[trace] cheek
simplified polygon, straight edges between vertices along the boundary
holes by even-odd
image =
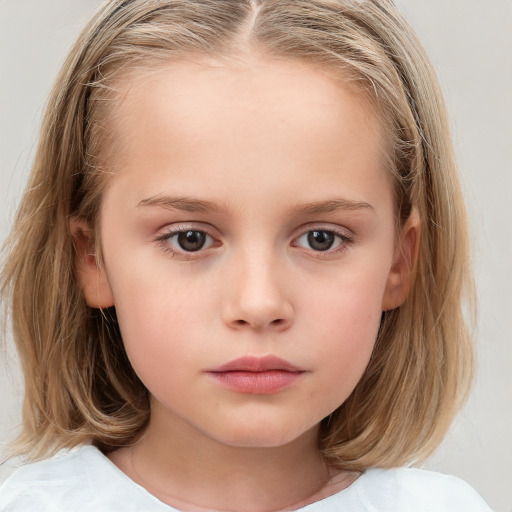
[[[346,308],[338,309],[330,309],[332,320],[328,321],[329,326],[321,340],[321,347],[318,352],[324,364],[343,370],[343,375],[359,378],[367,364],[374,346],[380,324],[381,314],[379,309],[368,310],[363,307],[368,305],[364,304],[362,308],[358,308],[356,302],[346,303]],[[328,314],[328,308],[325,314]]]
[[[175,282],[166,282],[165,278],[152,279],[147,274],[143,276],[135,276],[116,293],[116,310],[125,348],[133,366],[141,378],[146,374],[157,374],[163,372],[168,372],[173,361],[185,361],[191,357],[198,357],[204,350],[207,337],[216,317],[213,305],[216,299],[213,293],[206,293],[202,284],[189,281],[185,291]]]
[[[322,368],[323,388],[318,389],[319,395],[314,399],[324,399],[319,394],[328,389],[332,390],[327,408],[334,410],[349,396],[361,378],[369,362],[376,340],[382,316],[381,303],[383,290],[382,277],[368,275],[366,279],[343,279],[338,286],[332,287],[328,293],[312,295],[308,308],[310,313],[306,316],[308,324],[305,328],[316,340],[314,359],[317,368]]]
[[[304,305],[304,316],[318,321],[318,326],[324,329],[326,335],[338,336],[341,332],[349,339],[364,341],[372,338],[378,328],[382,312],[382,300],[386,286],[388,273],[386,264],[367,264],[361,261],[361,264],[351,266],[330,276],[321,282],[317,282],[315,287],[311,287]]]

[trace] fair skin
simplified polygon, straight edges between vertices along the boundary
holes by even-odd
[[[105,268],[84,252],[79,264],[81,282],[90,307],[115,306],[127,354],[151,396],[151,420],[145,436],[135,445],[109,454],[113,463],[163,501],[182,510],[234,510],[248,512],[291,510],[339,491],[352,483],[358,475],[327,468],[317,447],[318,423],[346,400],[363,374],[372,353],[383,310],[396,308],[405,298],[418,237],[418,224],[414,216],[397,235],[391,179],[383,168],[383,128],[367,100],[307,64],[253,59],[234,64],[207,61],[174,63],[156,73],[134,79],[124,89],[111,127],[119,144],[101,206],[101,242]],[[81,220],[70,222],[74,234],[89,236],[90,230]],[[250,355],[250,368],[235,360]],[[268,356],[281,360],[269,363]]]

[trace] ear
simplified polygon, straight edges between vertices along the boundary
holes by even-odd
[[[101,309],[110,307],[114,305],[114,298],[104,269],[98,262],[94,247],[94,240],[93,233],[85,221],[74,218],[70,218],[69,225],[74,240],[75,248],[76,266],[80,282],[87,304],[92,308]]]
[[[394,309],[402,305],[405,300],[414,281],[414,272],[418,256],[420,236],[420,219],[417,211],[414,207],[402,230],[394,253],[393,260],[387,282],[382,304],[382,310],[385,311]]]

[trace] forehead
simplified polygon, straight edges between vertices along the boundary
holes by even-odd
[[[192,60],[161,63],[145,70],[137,68],[119,79],[117,85],[118,94],[113,111],[113,127],[121,137],[129,137],[149,126],[138,122],[145,120],[154,126],[153,136],[160,123],[167,124],[171,119],[178,132],[183,132],[199,119],[221,125],[236,121],[242,129],[252,126],[256,132],[261,121],[296,120],[295,132],[300,136],[314,137],[321,130],[313,130],[319,127],[337,132],[345,128],[350,129],[346,121],[349,116],[352,124],[357,121],[358,129],[364,128],[368,136],[378,139],[381,134],[380,122],[369,97],[347,80],[338,72],[300,61],[265,59],[253,57],[242,60],[219,61],[204,57]]]
[[[136,170],[147,169],[150,158],[152,173],[166,179],[189,176],[191,169],[202,174],[201,181],[212,180],[212,186],[220,180],[226,180],[240,188],[250,186],[251,173],[268,173],[274,184],[288,185],[292,176],[299,186],[302,178],[306,187],[311,173],[328,188],[331,177],[343,171],[348,174],[351,169],[380,167],[378,171],[383,173],[383,129],[370,101],[361,93],[324,69],[303,62],[255,59],[242,62],[224,62],[202,59],[174,62],[152,68],[150,72],[135,71],[118,83],[119,93],[111,123],[116,149],[113,163],[117,174],[128,176]],[[146,190],[148,196],[157,191]]]

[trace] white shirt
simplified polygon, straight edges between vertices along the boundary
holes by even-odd
[[[62,453],[50,459],[25,466],[14,472],[0,488],[0,512],[178,512],[173,508],[166,505],[130,479],[95,447],[86,446],[75,451]],[[396,469],[369,469],[347,488],[331,496],[299,509],[303,512],[490,512],[490,509],[476,491],[463,481],[455,477],[419,469],[400,468]]]

